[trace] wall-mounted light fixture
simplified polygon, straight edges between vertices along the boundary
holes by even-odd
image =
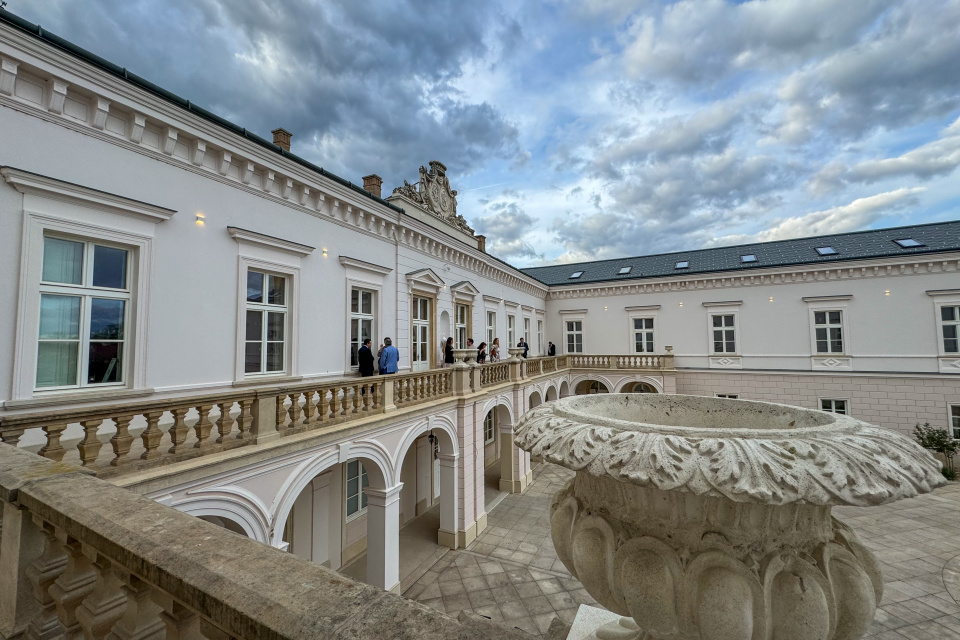
[[[204,220],[205,216],[203,214],[197,213],[196,216],[195,220],[197,225],[199,226],[203,226],[204,224]]]
[[[889,296],[890,294],[890,290],[885,290],[885,293],[884,291],[885,296]]]
[[[679,302],[679,307],[683,308],[681,307],[683,307],[683,302]]]
[[[607,311],[608,310],[608,306],[605,305],[604,307],[604,311]]]
[[[326,248],[323,248],[322,251],[322,257],[326,258],[328,254],[328,252]]]
[[[774,299],[771,295],[769,298],[769,302],[773,302],[774,300]]]

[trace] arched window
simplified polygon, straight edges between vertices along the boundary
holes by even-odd
[[[605,385],[601,382],[593,380],[587,380],[579,383],[576,388],[575,394],[578,395],[609,393],[609,391]]]

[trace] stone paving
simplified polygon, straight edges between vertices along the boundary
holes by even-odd
[[[544,634],[555,616],[571,623],[580,603],[597,605],[557,558],[549,533],[549,499],[572,475],[571,471],[552,465],[542,465],[534,471],[535,481],[523,495],[509,495],[488,514],[488,528],[466,549],[449,552],[403,594],[449,614],[468,610],[539,636]],[[960,483],[954,483],[929,495],[876,508],[834,508],[834,515],[851,525],[877,556],[885,579],[884,596],[867,637],[873,640],[960,640]]]

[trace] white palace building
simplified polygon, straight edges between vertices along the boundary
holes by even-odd
[[[521,415],[540,403],[571,394],[629,392],[705,395],[770,401],[843,413],[908,434],[920,422],[960,432],[960,221],[595,262],[519,269],[491,256],[460,214],[442,162],[420,167],[418,180],[382,194],[379,176],[364,176],[361,187],[290,153],[290,133],[278,128],[268,141],[0,9],[0,346],[0,453],[20,448],[12,462],[0,457],[0,503],[4,504],[0,569],[21,566],[9,540],[33,527],[47,536],[43,552],[27,572],[46,618],[28,629],[11,579],[0,570],[0,637],[56,638],[56,621],[75,635],[86,619],[69,606],[67,577],[95,565],[101,583],[107,565],[127,567],[122,582],[132,603],[139,587],[169,594],[166,620],[185,621],[193,612],[231,637],[230,622],[183,590],[200,579],[173,581],[165,561],[189,550],[190,540],[170,533],[147,543],[153,529],[118,526],[141,512],[217,539],[213,555],[241,545],[249,555],[264,547],[280,571],[298,571],[303,558],[395,593],[428,557],[401,544],[406,524],[430,517],[433,547],[463,548],[487,527],[487,512],[505,494],[527,491],[536,461],[512,443],[512,428]],[[399,373],[360,378],[355,352],[365,336],[377,347],[389,336],[399,351]],[[501,361],[478,364],[463,350],[454,367],[442,367],[445,337],[502,343]],[[36,474],[68,473],[61,493],[3,480],[5,472],[42,463]],[[163,544],[171,550],[131,558],[120,552]],[[508,352],[523,336],[531,346],[527,358]],[[245,540],[196,520],[204,519],[251,539]],[[120,528],[115,540],[102,527],[108,521]]]

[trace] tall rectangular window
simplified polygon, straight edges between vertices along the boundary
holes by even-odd
[[[841,414],[847,414],[848,409],[846,400],[838,399],[821,399],[820,402],[821,406],[821,410]]]
[[[492,444],[495,440],[495,411],[491,411],[484,417],[484,445]]]
[[[951,427],[952,437],[955,439],[960,439],[960,405],[950,405],[950,411]]]
[[[280,373],[285,372],[287,320],[287,278],[251,269],[247,272],[244,370],[246,374],[259,374]]]
[[[724,353],[736,353],[735,324],[735,317],[731,314],[713,315],[711,320],[712,328],[712,345],[713,353],[721,354]]]
[[[940,309],[941,313],[942,331],[944,350],[945,353],[960,353],[960,306],[942,306]]]
[[[513,315],[508,315],[508,347],[514,347],[515,343],[516,335],[515,336],[516,328],[515,329],[516,322],[516,317]]]
[[[817,353],[844,353],[843,345],[842,312],[838,311],[814,311],[814,318],[816,349]]]
[[[455,304],[455,338],[456,348],[463,349],[467,348],[468,326],[469,306],[462,304]]]
[[[362,463],[358,460],[354,459],[347,462],[346,467],[345,497],[346,513],[347,518],[360,515],[366,511],[367,503],[367,496],[363,491],[369,484],[367,474]]]
[[[131,257],[128,249],[92,242],[45,236],[43,248],[36,378],[36,388],[46,390],[124,383],[131,290]]]
[[[583,332],[582,321],[578,320],[566,321],[566,331],[567,353],[583,353]]]
[[[652,353],[654,350],[654,318],[633,318],[633,324],[634,344],[636,353]]]
[[[539,320],[537,322],[537,347],[541,355],[545,354],[543,339],[543,321]]]
[[[352,288],[351,293],[350,326],[350,333],[351,367],[359,367],[358,352],[366,339],[374,340],[374,332],[375,326],[374,317],[376,300],[374,291],[357,288]]]
[[[486,342],[491,346],[496,336],[496,313],[492,311],[487,311],[486,316],[487,320],[486,333]]]
[[[530,340],[530,318],[524,318],[524,329],[523,338],[528,344]]]

